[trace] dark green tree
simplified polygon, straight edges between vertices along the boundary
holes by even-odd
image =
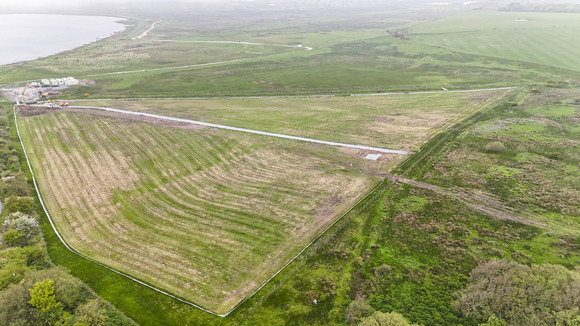
[[[477,267],[472,271],[469,286],[460,293],[460,298],[456,305],[465,315],[492,322],[494,314],[498,319],[494,325],[503,320],[509,325],[554,325],[558,323],[569,326],[572,321],[580,321],[580,273],[576,271],[571,271],[560,265],[545,264],[528,266],[503,260],[492,260]]]

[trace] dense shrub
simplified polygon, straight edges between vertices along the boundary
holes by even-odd
[[[56,267],[55,268],[27,273],[26,278],[17,284],[12,284],[6,289],[0,292],[0,325],[71,325],[78,326],[85,325],[98,326],[111,325],[120,326],[133,325],[128,319],[105,304],[94,295],[84,283],[72,276],[64,268]]]
[[[4,198],[14,195],[19,196],[26,196],[30,195],[33,191],[33,189],[25,175],[23,173],[19,173],[15,176],[11,177],[5,179],[2,187],[0,190],[0,195]]]
[[[25,244],[26,240],[25,236],[23,233],[16,230],[10,230],[2,234],[2,242],[10,246],[21,246]]]
[[[367,317],[373,314],[374,310],[366,301],[362,300],[356,300],[351,302],[347,308],[345,316],[345,320],[350,324],[358,323],[362,318]]]
[[[472,271],[469,286],[461,292],[457,306],[465,315],[488,320],[494,315],[509,325],[576,325],[580,322],[580,273],[576,271],[571,271],[560,265],[553,265],[549,264],[528,266],[502,260],[492,260],[477,267]]]
[[[7,216],[3,224],[3,228],[6,230],[15,230],[22,233],[26,239],[30,239],[33,236],[39,232],[39,226],[38,221],[34,218],[28,215],[21,212],[14,212]]]
[[[12,195],[6,199],[4,205],[4,210],[10,214],[16,212],[21,212],[25,214],[32,215],[35,211],[35,205],[34,200],[30,197],[19,197],[15,195]]]
[[[410,324],[408,320],[400,314],[395,312],[387,313],[380,312],[376,312],[370,316],[362,319],[358,326],[414,326],[417,324]]]

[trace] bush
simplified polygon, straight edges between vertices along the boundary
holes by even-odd
[[[27,302],[31,299],[29,292],[20,284],[10,285],[6,290],[0,292],[0,316],[0,325],[34,325],[33,314],[32,312],[34,308]]]
[[[16,212],[21,212],[30,215],[35,212],[35,204],[33,199],[29,197],[19,197],[15,195],[11,195],[13,196],[8,197],[5,201],[4,209],[10,214]]]
[[[556,324],[571,325],[576,321],[580,321],[580,313],[578,309],[580,305],[580,272],[567,270],[564,266],[550,264],[526,266],[513,262],[493,260],[477,267],[472,271],[469,286],[461,292],[457,306],[465,315],[480,319],[491,321],[496,314],[499,322],[504,321],[509,325],[552,325]]]
[[[55,295],[57,300],[62,303],[65,309],[72,312],[80,305],[81,305],[90,299],[93,295],[88,288],[83,282],[71,275],[64,268],[56,267],[47,270],[43,270],[30,274],[27,278],[28,283],[40,281],[44,279],[50,279],[54,280]]]
[[[557,160],[561,160],[562,158],[562,154],[559,152],[553,152],[548,155],[548,156],[550,159]]]
[[[357,300],[350,303],[346,310],[345,316],[345,320],[350,324],[358,323],[362,318],[367,317],[374,313],[374,309],[365,301],[361,300]]]
[[[415,326],[415,324],[410,324],[408,320],[404,316],[400,314],[395,312],[387,313],[379,312],[377,311],[372,315],[361,320],[358,326]]]
[[[78,307],[75,314],[77,316],[75,319],[75,325],[82,324],[82,325],[99,326],[105,326],[105,310],[101,306],[98,300],[94,299],[89,301],[85,304]]]
[[[20,196],[26,196],[30,195],[33,191],[33,187],[29,184],[27,178],[22,173],[18,173],[15,177],[7,179],[2,187],[0,194],[5,198],[13,195]]]
[[[39,230],[39,226],[38,221],[34,218],[28,215],[21,212],[14,212],[7,216],[3,224],[4,229],[9,230],[15,230],[22,233],[26,239],[30,239],[33,235],[37,234]]]
[[[10,246],[22,246],[26,243],[26,239],[24,234],[23,233],[16,230],[9,230],[2,235],[2,242],[9,245]]]

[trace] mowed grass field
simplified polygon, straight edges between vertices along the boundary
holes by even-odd
[[[570,13],[495,12],[485,12],[475,11],[460,14],[433,21],[415,25],[410,30],[411,41],[427,44],[459,52],[522,61],[576,71],[580,71],[580,65],[578,59],[580,55],[580,14]]]
[[[101,106],[127,110],[151,113],[259,130],[312,138],[323,140],[394,149],[416,149],[434,135],[506,95],[510,90],[487,91],[460,93],[405,94],[378,96],[361,96],[298,98],[254,98],[183,100],[87,101],[75,102],[79,105]]]
[[[70,246],[83,254],[218,313],[227,312],[248,295],[285,263],[326,226],[379,182],[379,178],[358,172],[340,160],[344,155],[334,148],[206,128],[161,125],[111,116],[72,111],[18,117],[24,143],[29,154],[43,197],[59,231]]]

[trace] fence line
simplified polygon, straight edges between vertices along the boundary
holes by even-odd
[[[288,266],[300,257],[300,265],[294,264],[292,272],[296,272],[313,255],[340,231],[365,209],[378,198],[381,194],[385,192],[387,183],[383,180],[370,192],[362,198],[326,228],[287,263],[250,295],[237,305],[225,314],[220,314],[207,310],[196,304],[182,299],[115,269],[90,258],[70,247],[61,235],[46,207],[36,180],[35,175],[22,138],[20,132],[17,120],[16,105],[14,105],[13,110],[15,126],[32,178],[33,183],[39,200],[43,209],[52,228],[58,238],[68,251],[76,255],[87,260],[149,288],[153,290],[196,308],[200,310],[218,317],[226,317],[250,299]],[[262,297],[258,303],[253,305],[242,314],[242,321],[246,313],[249,317],[252,312],[280,286],[284,284],[289,277],[291,273],[284,273],[279,283],[269,290],[269,294]],[[341,224],[328,237],[324,237],[328,231],[337,224]],[[314,245],[314,250],[307,250]]]
[[[277,273],[273,278],[281,272],[291,263],[293,263],[291,269],[280,275],[278,282],[270,282],[270,280],[262,285],[254,294],[264,287],[268,283],[271,285],[266,293],[257,300],[234,320],[232,325],[238,325],[251,317],[253,312],[267,300],[272,294],[285,285],[291,275],[296,274],[306,263],[309,258],[318,253],[323,248],[327,246],[332,240],[335,245],[338,241],[337,234],[350,224],[353,219],[357,217],[371,205],[376,203],[376,200],[382,197],[391,184],[392,183],[383,181],[364,197],[332,224],[323,231],[292,260]],[[239,307],[252,297],[252,295],[237,306]],[[326,232],[333,228],[332,232]]]
[[[17,132],[32,178],[33,184],[42,208],[54,232],[63,245],[72,253],[88,261],[92,262],[113,272],[162,294],[194,307],[200,310],[219,317],[224,317],[228,315],[219,314],[205,309],[191,302],[182,299],[169,293],[157,288],[131,276],[90,258],[70,247],[61,235],[46,207],[36,180],[35,175],[20,133],[17,120],[16,105],[14,105],[13,108],[14,120]]]

